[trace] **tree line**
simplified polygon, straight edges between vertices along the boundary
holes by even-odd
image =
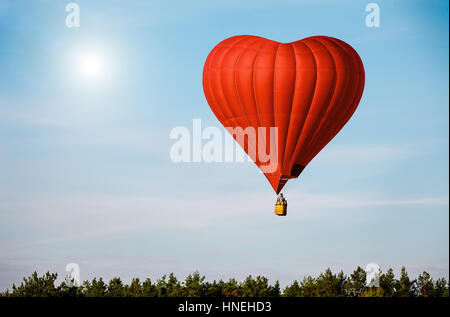
[[[270,285],[268,278],[263,276],[248,276],[244,281],[240,282],[233,278],[226,281],[221,280],[209,282],[198,271],[188,275],[184,281],[178,280],[174,274],[165,275],[153,282],[148,278],[141,282],[138,278],[134,278],[129,285],[124,283],[117,276],[106,283],[102,278],[85,281],[80,286],[68,286],[74,284],[63,281],[60,285],[56,285],[57,273],[48,272],[41,276],[34,272],[17,286],[13,284],[11,290],[0,293],[0,297],[161,297],[287,297],[449,297],[449,283],[445,278],[434,279],[425,271],[414,280],[409,277],[405,267],[402,268],[399,278],[395,277],[392,269],[387,270],[386,273],[379,272],[379,286],[367,286],[366,280],[367,276],[365,271],[359,267],[347,277],[342,271],[336,274],[329,269],[317,277],[308,276],[298,281],[296,280],[282,290],[278,281]]]

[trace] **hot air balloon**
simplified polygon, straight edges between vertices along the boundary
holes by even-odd
[[[348,44],[338,39],[325,36],[314,36],[290,43],[281,43],[260,37],[247,35],[229,37],[216,45],[207,57],[203,72],[203,88],[208,104],[219,121],[227,128],[254,128],[261,143],[255,139],[233,136],[243,149],[261,169],[276,193],[279,194],[289,179],[297,178],[312,159],[331,141],[347,122],[356,110],[363,92],[365,76],[362,62],[356,51]],[[276,165],[270,170],[264,169],[268,164],[252,153],[259,153],[263,148],[268,154],[272,147],[270,143],[272,134],[275,133]],[[275,132],[269,132],[271,127],[275,128]]]

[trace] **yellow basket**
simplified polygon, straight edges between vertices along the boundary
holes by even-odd
[[[275,207],[275,214],[279,216],[286,216],[287,214],[287,205],[280,204],[276,204]]]

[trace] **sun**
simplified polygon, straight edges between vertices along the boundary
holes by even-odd
[[[101,89],[111,87],[117,79],[118,66],[116,52],[118,50],[114,50],[109,46],[100,44],[96,45],[93,45],[77,43],[74,47],[67,49],[66,62],[69,67],[65,67],[66,74],[71,78],[71,83],[77,87],[94,91],[98,91]]]
[[[101,76],[104,67],[103,63],[103,59],[98,55],[94,54],[88,54],[80,56],[79,61],[79,68],[83,76],[89,78],[97,78]]]

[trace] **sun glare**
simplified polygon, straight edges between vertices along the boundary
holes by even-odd
[[[80,59],[80,69],[83,75],[90,78],[100,76],[103,68],[102,60],[99,56],[93,55],[85,55],[87,56],[82,56]]]
[[[74,84],[80,87],[97,90],[103,87],[110,87],[116,74],[117,68],[116,60],[112,54],[112,50],[107,47],[97,45],[84,45],[78,44],[77,47],[68,50],[67,60],[70,66],[67,70],[69,72]]]

